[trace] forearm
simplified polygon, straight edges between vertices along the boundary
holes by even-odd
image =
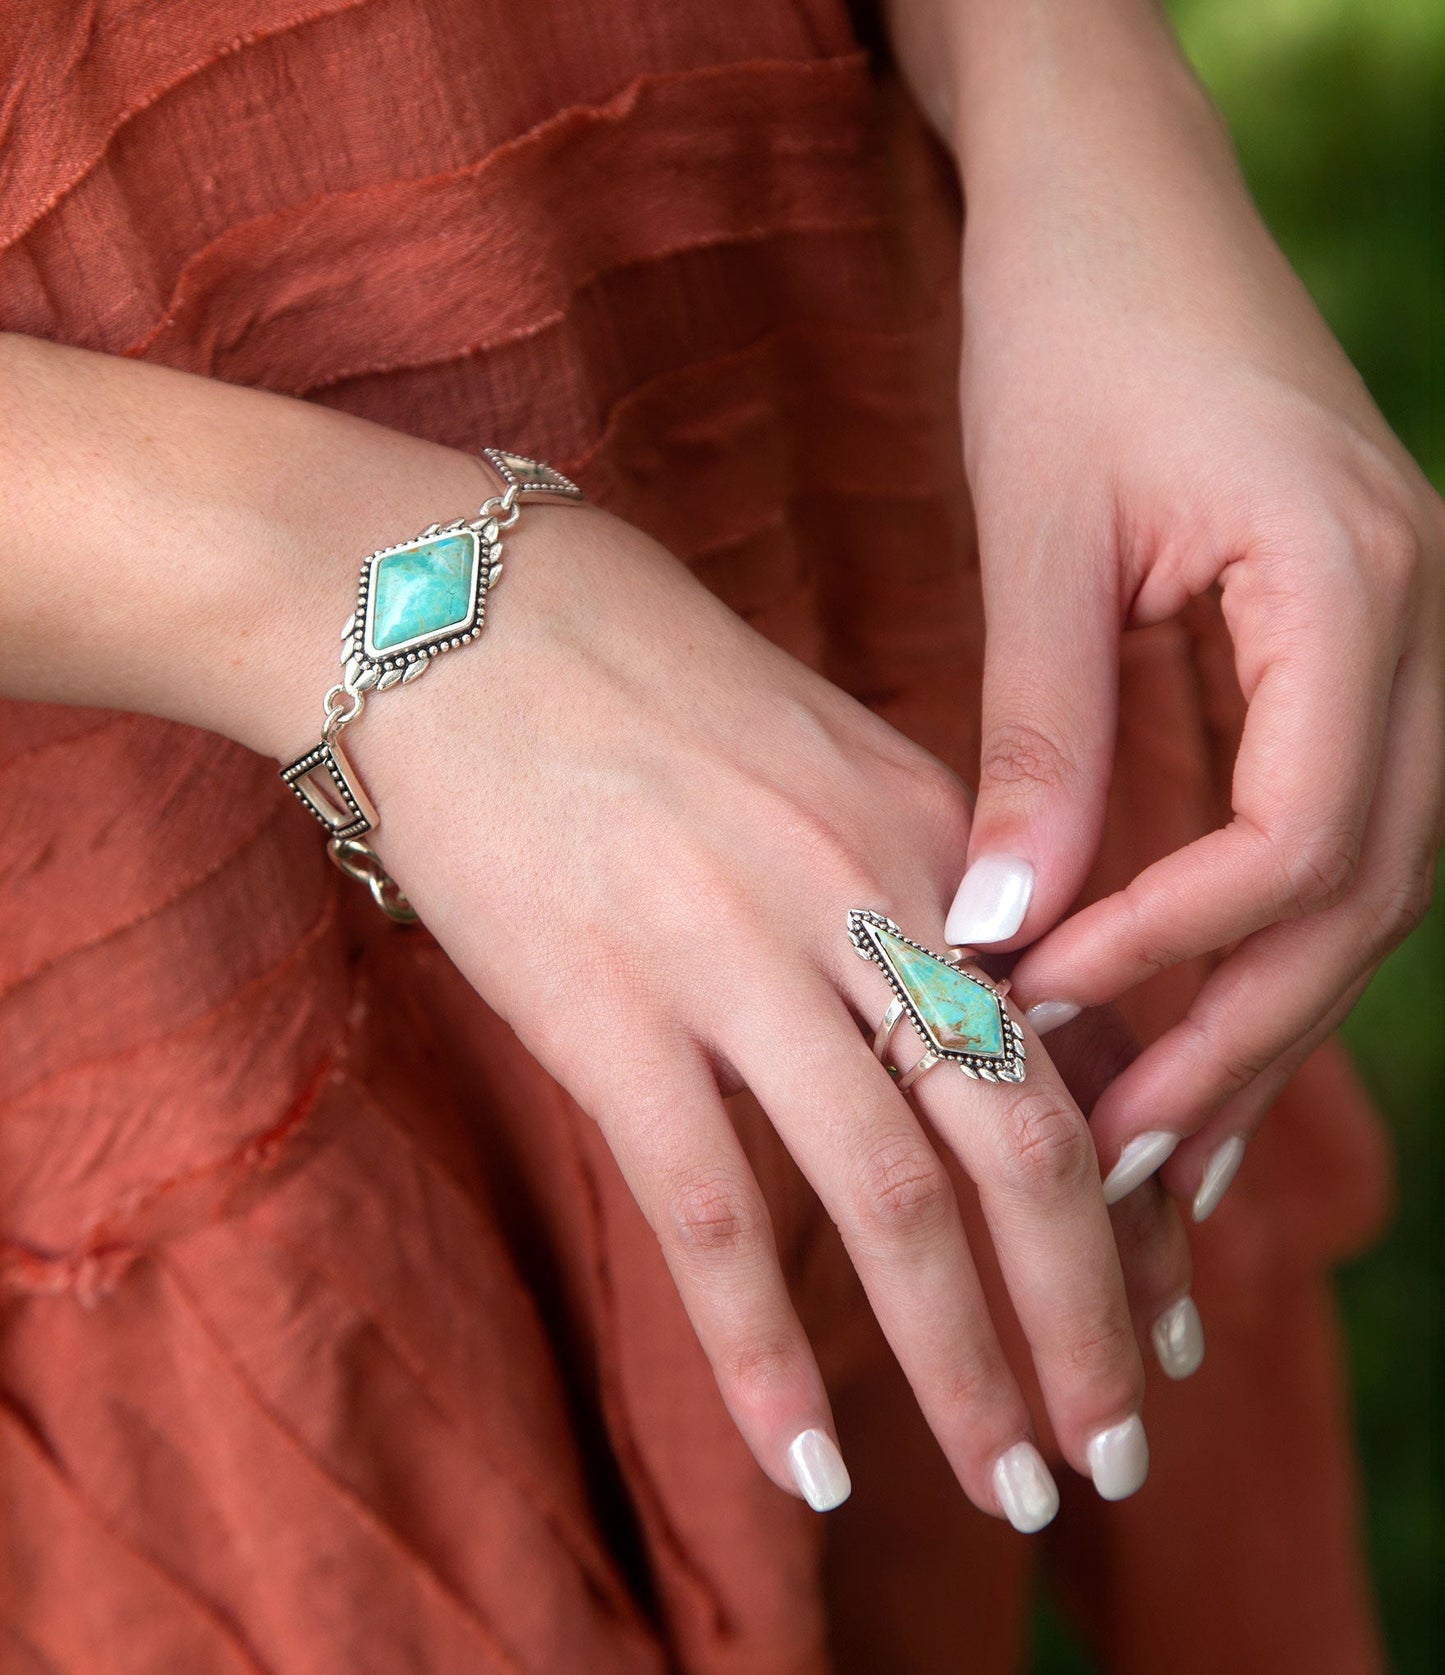
[[[204,726],[280,756],[305,744],[335,658],[335,636],[366,550],[473,508],[489,489],[478,463],[466,456],[317,406],[125,360],[0,333],[0,685],[5,696],[136,710]]]
[[[1181,153],[1226,171],[1234,167],[1228,140],[1212,104],[1186,64],[1157,0],[886,0],[890,31],[902,72],[925,111],[958,157],[970,197],[1010,188],[1033,171],[1096,154],[1129,155],[1135,168],[1177,162]]]
[[[888,0],[894,42],[903,73],[958,158],[969,214],[963,266],[964,316],[989,327],[965,336],[965,361],[987,352],[989,339],[1013,342],[1014,376],[1057,391],[1046,365],[1027,365],[1020,352],[1055,353],[1038,321],[1047,313],[1056,329],[1083,331],[1103,285],[1114,316],[1215,356],[1226,342],[1261,367],[1297,368],[1303,353],[1321,400],[1358,403],[1360,387],[1254,207],[1224,124],[1183,58],[1162,9],[1151,0]],[[1033,320],[1033,328],[1010,335],[1007,321]],[[965,375],[965,406],[978,381]]]

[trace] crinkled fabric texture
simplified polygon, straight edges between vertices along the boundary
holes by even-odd
[[[7,1674],[287,1671],[287,1675],[1008,1670],[1018,1663],[1029,1574],[1042,1553],[1114,1671],[1362,1671],[1377,1661],[1354,1535],[1353,1485],[1325,1265],[1367,1238],[1381,1216],[1387,1170],[1375,1125],[1337,1048],[1321,1051],[1284,1097],[1196,1254],[1210,1360],[1194,1382],[1150,1390],[1154,1477],[1138,1500],[1106,1509],[1072,1477],[1050,1536],[1031,1545],[966,1506],[908,1402],[832,1232],[755,1105],[734,1110],[774,1212],[782,1256],[830,1381],[858,1491],[825,1521],[765,1481],[731,1428],[651,1237],[593,1127],[421,934],[391,928],[325,863],[318,835],[265,761],[180,728],[134,717],[9,705],[0,714],[0,1666]],[[505,5],[499,0],[6,0],[0,8],[0,325],[308,397],[465,449],[496,441],[555,460],[611,509],[655,533],[736,610],[972,777],[976,758],[981,619],[955,412],[957,203],[947,167],[900,96],[866,62],[839,0]],[[1221,819],[1241,710],[1218,612],[1210,604],[1125,642],[1120,766],[1096,891]],[[1173,972],[1131,1005],[1145,1035],[1177,1016],[1202,971]]]

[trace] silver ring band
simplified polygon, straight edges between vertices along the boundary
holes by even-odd
[[[944,1056],[929,1049],[908,1071],[902,1072],[887,1062],[887,1052],[892,1035],[905,1014],[905,1008],[901,1000],[895,998],[887,1009],[874,1037],[873,1052],[878,1059],[885,1064],[895,1078],[899,1091],[905,1092],[925,1074],[944,1060]]]

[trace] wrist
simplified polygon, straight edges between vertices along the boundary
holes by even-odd
[[[355,603],[362,561],[377,549],[409,541],[428,526],[470,516],[498,487],[476,457],[373,426],[347,424],[345,433],[315,438],[317,453],[311,469],[303,468],[294,489],[271,506],[256,552],[247,567],[228,627],[227,671],[211,691],[217,713],[206,724],[279,761],[289,762],[318,738],[326,689],[341,679],[339,631]]]
[[[0,377],[10,398],[0,416],[0,689],[9,697],[131,710],[196,724],[283,759],[311,733],[360,560],[377,546],[405,538],[430,522],[468,513],[493,489],[487,474],[469,457],[309,403],[10,334],[0,334]]]

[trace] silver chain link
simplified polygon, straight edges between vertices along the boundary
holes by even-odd
[[[390,918],[399,923],[415,923],[418,917],[402,890],[386,871],[375,851],[360,839],[338,839],[328,843],[328,852],[334,864],[347,876],[365,884],[377,906]]]

